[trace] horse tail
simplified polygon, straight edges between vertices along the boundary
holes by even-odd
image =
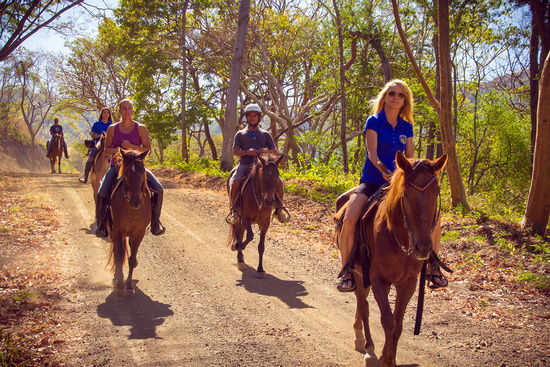
[[[106,266],[107,268],[110,264],[111,266],[110,271],[114,274],[116,263],[114,255],[115,249],[115,244],[113,240],[111,238],[111,241],[109,255],[108,261]],[[125,264],[128,257],[128,241],[126,237],[123,237],[123,241],[124,255],[122,265],[123,268]]]
[[[230,229],[226,246],[230,247],[238,241],[239,241],[239,233],[242,232],[242,225],[239,220],[237,223],[233,224],[230,225]]]

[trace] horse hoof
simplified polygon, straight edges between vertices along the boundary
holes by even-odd
[[[237,263],[237,268],[240,270],[244,270],[246,268],[246,264],[244,262],[241,262]]]
[[[365,367],[378,367],[379,365],[379,361],[375,354],[373,350],[368,350],[365,355],[364,359],[365,363]]]
[[[265,279],[265,271],[258,271],[257,274],[257,278],[261,279]]]
[[[117,297],[119,298],[123,298],[127,296],[127,289],[125,288],[121,288],[123,289],[116,288],[115,292]]]
[[[365,344],[365,339],[355,339],[355,350],[361,353],[366,353]]]

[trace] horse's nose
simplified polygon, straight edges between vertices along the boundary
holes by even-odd
[[[138,209],[141,204],[141,197],[136,197],[138,198],[131,198],[130,200],[130,204],[133,209]]]

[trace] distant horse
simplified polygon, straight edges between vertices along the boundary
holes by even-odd
[[[254,236],[252,228],[252,224],[256,223],[259,227],[260,231],[260,240],[258,245],[259,261],[257,271],[257,275],[260,279],[265,277],[265,272],[263,269],[263,257],[266,234],[270,225],[271,215],[275,206],[276,187],[279,180],[278,164],[283,160],[284,154],[277,158],[270,156],[264,158],[259,156],[253,165],[250,174],[244,178],[241,188],[241,196],[242,210],[239,220],[234,224],[230,225],[230,232],[228,242],[232,250],[237,250],[238,268],[242,270],[245,267],[243,251],[249,243],[253,240]],[[230,176],[227,181],[227,189],[230,197],[230,189],[229,184]],[[243,242],[243,235],[246,230],[246,238]]]
[[[55,168],[56,160],[58,164],[58,171],[61,175],[61,161],[63,153],[64,148],[63,147],[63,139],[60,134],[56,134],[55,137],[54,141],[51,143],[52,145],[50,149],[49,157],[51,166],[51,173],[56,173]]]
[[[94,201],[97,201],[97,196],[101,181],[103,177],[107,171],[109,167],[109,160],[107,156],[104,151],[105,147],[105,142],[106,138],[104,133],[96,145],[97,149],[97,153],[95,157],[93,166],[91,170],[91,182],[93,190]]]
[[[438,199],[439,195],[438,172],[444,168],[447,158],[446,154],[435,161],[425,160],[407,160],[399,151],[396,156],[397,168],[384,197],[364,215],[360,225],[364,231],[363,241],[366,245],[357,246],[354,256],[355,278],[357,286],[355,293],[357,304],[354,325],[356,349],[365,352],[365,363],[366,367],[379,366],[396,366],[396,353],[398,341],[402,332],[404,315],[407,305],[415,291],[418,277],[424,262],[431,255],[433,244],[431,235],[438,218]],[[385,334],[385,344],[379,361],[374,352],[374,345],[369,328],[369,308],[367,297],[371,288],[381,314],[381,321]],[[395,308],[393,314],[388,297],[392,284],[396,290]],[[364,272],[369,274],[364,286],[363,278]]]
[[[112,193],[110,201],[111,220],[110,231],[111,245],[108,264],[112,264],[114,271],[114,277],[113,282],[117,295],[122,296],[128,291],[132,291],[132,276],[137,263],[137,252],[151,219],[151,195],[147,183],[144,160],[148,152],[140,153],[135,151],[119,149],[122,156],[122,162],[119,173],[119,178]],[[129,271],[125,284],[123,277],[123,268],[126,258],[128,258]]]

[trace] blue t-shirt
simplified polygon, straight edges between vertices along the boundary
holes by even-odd
[[[395,160],[395,156],[398,150],[404,153],[407,139],[413,136],[413,128],[411,124],[398,116],[398,122],[395,128],[388,122],[384,110],[377,114],[369,117],[366,122],[363,132],[365,133],[367,129],[374,130],[377,134],[377,152],[379,160],[392,172],[396,169]],[[369,159],[367,150],[367,158],[362,173],[360,181],[380,185],[386,182],[378,169]]]
[[[107,123],[103,123],[103,121],[102,120],[98,120],[98,121],[94,123],[92,127],[91,132],[95,132],[93,133],[100,135],[103,133],[106,133],[109,126],[112,125],[112,121],[108,121]],[[100,138],[95,139],[96,144],[98,142]]]

